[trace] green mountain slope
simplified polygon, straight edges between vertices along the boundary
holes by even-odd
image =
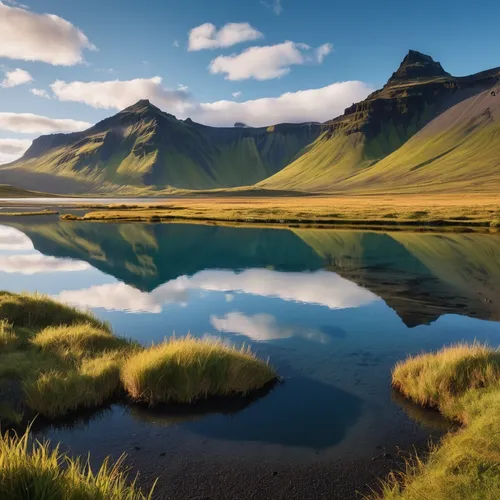
[[[83,132],[68,134],[56,134],[37,138],[21,159],[0,169],[0,178],[24,177],[25,182],[42,174],[51,176],[54,183],[54,191],[58,191],[59,179],[68,179],[86,184],[87,191],[106,182],[108,186],[143,186],[159,188],[171,187],[193,189],[205,189],[251,185],[275,173],[292,161],[302,149],[317,138],[322,127],[318,124],[282,124],[265,128],[214,128],[201,125],[189,120],[181,121],[155,107],[148,100],[143,100]]]
[[[498,191],[500,186],[500,96],[494,96],[487,90],[456,105],[432,121],[399,149],[369,169],[339,184],[340,189],[371,191],[383,189],[387,191],[407,192],[424,191],[463,191],[467,190],[488,191]]]
[[[259,187],[270,189],[294,189],[304,191],[330,192],[347,189],[385,189],[384,173],[387,163],[382,161],[392,153],[398,157],[401,164],[406,162],[408,154],[415,154],[414,145],[421,147],[426,138],[419,142],[406,142],[423,128],[447,110],[460,122],[461,111],[452,111],[464,101],[474,102],[471,98],[496,85],[500,78],[500,69],[498,68],[467,77],[454,77],[445,72],[439,63],[434,62],[430,57],[411,50],[399,67],[382,89],[373,93],[365,100],[348,108],[343,115],[329,122],[327,130],[295,161],[273,176],[259,183]],[[489,143],[494,131],[473,142],[480,148],[487,147],[488,151],[481,151],[482,156],[492,159],[494,146]],[[459,138],[450,136],[449,141],[444,141],[436,156],[454,147]],[[449,118],[439,122],[438,128],[446,132],[455,126],[455,121]],[[491,161],[477,174],[482,175],[491,171]],[[475,134],[475,128],[463,129],[464,134]],[[473,146],[466,154],[474,155],[478,152]],[[477,108],[481,113],[486,110],[480,103]],[[423,177],[414,182],[427,182]],[[477,162],[483,164],[483,158],[478,157]]]

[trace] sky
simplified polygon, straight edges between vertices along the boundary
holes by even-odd
[[[198,122],[215,126],[232,126],[236,121],[257,127],[282,122],[325,121],[341,114],[344,109],[384,84],[411,48],[429,54],[453,75],[462,76],[500,65],[500,2],[484,0],[478,2],[422,0],[418,3],[403,3],[398,0],[342,2],[323,0],[146,0],[140,2],[130,0],[0,0],[0,164],[12,161],[22,155],[33,139],[43,134],[82,130],[143,98],[181,119],[189,117]]]

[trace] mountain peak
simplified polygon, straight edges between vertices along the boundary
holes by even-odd
[[[414,50],[410,50],[401,63],[398,69],[391,77],[388,82],[388,85],[400,83],[404,81],[409,81],[419,79],[426,79],[440,77],[449,77],[451,75],[445,71],[439,62],[434,61],[432,57]]]

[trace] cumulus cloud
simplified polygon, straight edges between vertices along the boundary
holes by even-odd
[[[309,63],[321,63],[329,51],[326,47],[332,47],[326,43],[314,51],[315,55],[311,57],[311,47],[305,44],[287,41],[276,45],[251,47],[240,53],[227,56],[220,56],[211,61],[209,69],[212,74],[226,74],[225,78],[229,80],[238,81],[252,78],[258,80],[267,80],[281,77],[289,73],[292,65],[301,65]]]
[[[10,6],[0,1],[0,57],[30,61],[40,61],[55,65],[63,65],[68,66],[83,62],[83,57],[82,53],[85,49],[92,50],[96,49],[83,32],[66,20],[53,14],[40,14],[27,10],[19,5]]]
[[[26,150],[28,149],[31,144],[32,140],[16,139],[0,139],[0,164],[7,163],[11,162],[23,155]]]
[[[6,71],[4,80],[0,84],[1,87],[5,88],[9,88],[28,83],[34,80],[33,79],[29,72],[26,71],[19,68],[11,71]]]
[[[210,103],[197,103],[184,87],[173,90],[165,88],[161,83],[160,76],[149,79],[140,79],[125,81],[77,82],[56,82],[51,86],[58,99],[66,101],[82,102],[94,107],[120,110],[134,103],[140,99],[148,99],[160,108],[181,118],[191,117],[194,121],[213,126],[231,126],[238,121],[251,126],[265,126],[285,122],[306,122],[310,121],[321,122],[331,119],[343,113],[344,109],[353,103],[364,99],[373,89],[366,84],[356,81],[340,82],[321,88],[286,93],[278,97],[257,99],[241,102],[223,100]]]
[[[0,272],[12,273],[16,273],[24,275],[29,275],[45,273],[63,272],[82,271],[91,268],[88,263],[81,261],[75,261],[68,259],[61,259],[40,254],[30,254],[28,255],[0,255]]]
[[[0,112],[0,130],[20,133],[35,134],[46,134],[60,132],[66,133],[84,130],[90,127],[91,123],[69,119],[55,119],[30,113],[22,113]]]
[[[294,337],[298,337],[322,343],[328,342],[329,338],[321,331],[317,329],[309,328],[298,325],[286,325],[279,324],[276,318],[272,315],[263,313],[248,316],[238,312],[231,312],[222,317],[211,316],[210,321],[211,325],[219,332],[240,334],[250,338],[256,341],[266,341],[284,339]]]
[[[165,304],[177,303],[181,305],[187,302],[192,291],[215,291],[224,292],[225,298],[228,293],[238,292],[262,296],[279,298],[283,300],[321,305],[333,309],[356,307],[379,300],[377,296],[363,288],[330,272],[322,271],[307,273],[286,273],[265,269],[251,269],[240,272],[221,270],[210,270],[198,272],[192,276],[181,276],[162,285],[148,294],[122,283],[101,285],[82,290],[64,291],[55,298],[79,306],[138,312],[160,313]]]
[[[0,226],[0,250],[33,250],[34,247],[32,242],[25,234],[18,230],[14,228],[6,226]]]
[[[33,95],[44,98],[49,99],[51,98],[47,91],[43,89],[32,88],[30,91]]]
[[[182,113],[191,99],[189,94],[183,89],[172,90],[162,86],[162,77],[156,76],[148,79],[141,78],[127,81],[120,80],[85,82],[78,81],[68,82],[58,80],[50,85],[53,92],[59,100],[85,103],[95,108],[109,109],[114,108],[120,110],[136,102],[141,99],[148,98],[170,112]]]
[[[365,83],[357,81],[335,83],[321,88],[285,93],[278,97],[257,99],[244,102],[226,101],[227,100],[200,104],[192,115],[193,119],[199,122],[215,126],[230,126],[236,122],[242,122],[255,127],[266,126],[272,124],[287,122],[297,123],[304,122],[323,122],[341,115],[347,107],[354,103],[362,100],[374,90]]]
[[[246,22],[242,23],[228,23],[218,30],[215,25],[208,23],[203,24],[192,29],[189,33],[188,51],[199,51],[205,49],[212,49],[229,47],[243,42],[256,40],[262,38],[263,34]]]

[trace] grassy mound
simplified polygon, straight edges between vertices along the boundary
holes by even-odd
[[[0,325],[0,424],[15,424],[39,414],[48,418],[60,417],[78,409],[96,407],[127,391],[134,400],[152,403],[167,401],[189,402],[215,395],[243,395],[260,388],[277,377],[268,364],[260,361],[247,350],[239,351],[223,345],[204,342],[190,338],[173,340],[162,345],[145,350],[136,343],[115,336],[107,325],[90,314],[63,305],[41,295],[17,295],[5,292],[0,292]]]
[[[136,481],[128,484],[126,471],[123,467],[123,456],[113,466],[107,458],[98,471],[94,472],[87,461],[83,462],[79,459],[74,460],[61,453],[58,447],[52,448],[49,442],[32,441],[28,432],[19,437],[13,433],[0,437],[0,498],[4,500],[35,499],[68,500],[72,499],[87,500],[146,500],[152,498],[152,492],[148,495],[143,494],[136,486]]]
[[[383,485],[383,492],[379,498],[409,500],[425,499],[440,500],[489,500],[500,499],[500,352],[475,344],[471,346],[459,345],[444,349],[436,353],[416,356],[398,364],[393,371],[393,386],[408,398],[422,405],[436,407],[448,418],[458,421],[464,425],[458,432],[447,435],[439,446],[432,451],[426,462],[416,459],[403,474],[394,474]]]
[[[159,403],[174,402],[187,403],[213,396],[243,395],[260,388],[276,379],[276,372],[269,364],[260,360],[246,348],[239,350],[220,343],[206,342],[190,337],[183,339],[175,339],[147,349],[128,358],[122,369],[122,378],[125,389],[133,399],[153,405]]]

